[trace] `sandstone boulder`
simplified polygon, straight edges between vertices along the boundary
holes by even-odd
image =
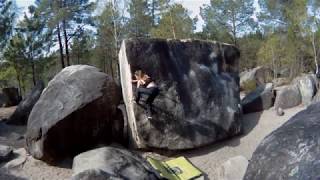
[[[121,179],[134,180],[138,179],[155,180],[160,178],[159,174],[152,168],[148,162],[138,155],[123,149],[111,147],[101,147],[103,148],[94,149],[80,154],[75,157],[73,163],[73,179],[76,180],[82,179],[83,180],[96,180],[105,178],[106,179]]]
[[[31,91],[19,104],[17,108],[14,113],[10,116],[7,122],[7,124],[22,125],[26,125],[28,120],[29,115],[33,107],[40,97],[41,94],[45,86],[43,81],[38,81],[36,85]]]
[[[196,148],[202,146],[239,134],[241,130],[240,116],[239,77],[238,73],[239,65],[239,50],[233,46],[215,42],[192,40],[133,39],[123,41],[119,56],[119,60],[122,90],[128,119],[131,145],[137,148],[148,148],[176,150]],[[156,83],[160,89],[160,95],[154,100],[153,107],[152,118],[148,119],[146,113],[146,108],[144,104],[140,105],[133,103],[135,89],[135,85],[130,82],[136,70],[141,70],[147,73]]]
[[[260,86],[255,90],[250,93],[243,99],[242,100],[241,104],[242,104],[243,113],[249,113],[262,111],[268,109],[273,106],[274,100],[275,98],[273,90],[273,84],[271,83],[267,83],[266,85],[262,85]]]
[[[14,106],[18,105],[21,99],[18,89],[13,87],[9,87],[11,88],[4,88],[2,89],[2,93],[0,93],[0,107],[5,107]]]
[[[65,68],[52,79],[42,93],[40,98],[31,111],[28,121],[26,137],[26,143],[28,152],[34,157],[45,161],[49,163],[69,155],[74,155],[87,150],[100,143],[106,143],[119,140],[123,133],[122,130],[114,127],[120,127],[123,125],[113,125],[116,124],[123,124],[123,120],[117,109],[121,99],[121,91],[117,84],[107,74],[100,72],[97,68],[85,65],[70,66]]]
[[[320,154],[319,143],[320,135],[319,131],[320,125],[320,102],[309,106],[306,110],[301,111],[279,128],[267,136],[260,144],[255,151],[250,162],[244,180],[260,179],[270,180],[279,179],[319,179],[320,171]]]
[[[245,71],[240,74],[240,88],[245,90],[247,85],[253,83],[257,87],[265,84],[271,81],[272,77],[273,77],[273,73],[271,69],[266,67],[260,66],[256,67],[256,68]]]
[[[316,83],[312,75],[303,75],[305,76],[297,77],[297,78],[293,80],[293,84],[297,84],[297,85],[299,88],[302,100],[302,104],[307,105],[309,105],[312,101],[313,98],[316,93],[316,89],[317,89]]]
[[[280,108],[285,109],[293,107],[298,105],[301,104],[302,100],[301,94],[299,88],[297,84],[292,84],[294,85],[291,85],[279,88],[276,92],[276,97],[274,105],[276,109]]]

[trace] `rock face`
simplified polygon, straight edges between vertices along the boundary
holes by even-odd
[[[273,106],[274,100],[275,98],[273,90],[273,85],[272,83],[268,83],[265,85],[259,86],[257,89],[250,93],[243,99],[242,100],[241,104],[242,104],[243,113],[249,113],[262,111],[268,109]]]
[[[10,87],[12,88],[4,88],[2,89],[2,93],[0,93],[0,107],[5,107],[14,106],[18,105],[21,99],[19,93],[18,89],[16,88]]]
[[[133,153],[126,150],[112,147],[103,147],[97,149],[91,150],[80,154],[75,157],[73,163],[73,179],[76,180],[80,179],[85,180],[109,179],[123,179],[134,180],[139,179],[154,180],[159,179],[160,176],[158,174],[143,158]]]
[[[176,150],[193,148],[205,145],[239,134],[241,130],[241,126],[239,118],[240,113],[239,80],[238,72],[239,60],[239,50],[233,46],[214,42],[191,40],[181,40],[140,39],[136,40],[125,40],[122,44],[119,56],[122,89],[130,130],[130,141],[133,146],[137,148],[151,148]],[[142,70],[152,77],[160,89],[160,95],[154,100],[153,107],[152,119],[147,119],[145,106],[133,103],[135,88],[135,84],[130,83],[135,70]]]
[[[302,100],[302,99],[298,85],[295,84],[284,87],[281,87],[281,89],[277,90],[276,95],[276,97],[274,105],[276,109],[279,108],[285,109],[293,107],[298,105],[301,104]]]
[[[42,81],[38,81],[35,87],[31,90],[30,94],[27,95],[24,100],[20,102],[17,108],[13,114],[10,117],[7,122],[7,124],[22,125],[26,125],[28,120],[29,115],[33,107],[40,97],[41,94],[44,88],[44,82]]]
[[[312,101],[313,98],[316,93],[316,88],[317,88],[315,80],[312,76],[313,75],[304,75],[306,76],[299,77],[293,80],[293,83],[297,84],[299,88],[302,100],[302,104],[307,105],[309,105]]]
[[[123,124],[123,120],[117,108],[121,99],[121,91],[117,84],[110,77],[104,73],[100,72],[97,68],[84,65],[77,65],[65,68],[52,79],[44,90],[40,98],[33,108],[29,117],[28,121],[26,137],[26,143],[28,152],[34,157],[48,162],[61,158],[67,155],[74,155],[87,150],[99,143],[106,143],[119,140],[123,133],[121,130],[113,127],[123,127],[115,124]]]
[[[309,106],[307,109],[300,112],[293,117],[287,122],[269,135],[263,140],[255,151],[250,162],[244,180],[260,179],[270,180],[277,179],[318,179],[320,176],[320,156],[319,141],[320,135],[319,131],[320,125],[320,104],[318,103]]]
[[[251,83],[249,82],[255,83],[257,87],[265,84],[269,82],[271,79],[273,75],[273,73],[271,69],[261,66],[259,66],[255,68],[241,73],[240,76],[240,87],[241,89],[245,89],[245,87],[244,87],[246,83]]]

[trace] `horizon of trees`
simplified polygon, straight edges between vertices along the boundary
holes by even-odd
[[[208,40],[215,40],[235,45],[241,50],[240,70],[242,71],[261,65],[269,67],[275,72],[274,78],[281,77],[293,78],[304,72],[317,71],[320,46],[319,42],[320,38],[320,2],[316,0],[293,0],[289,1],[277,0],[258,0],[261,11],[253,18],[254,11],[253,0],[211,0],[209,4],[201,6],[200,15],[204,21],[202,31],[196,32],[197,18],[192,18],[189,11],[180,4],[172,0],[109,0],[104,3],[99,0],[95,2],[87,0],[35,0],[34,5],[28,7],[28,13],[24,13],[24,17],[18,19],[17,8],[12,0],[0,0],[0,86],[18,86],[21,94],[25,94],[38,80],[49,80],[64,67],[75,64],[86,64],[93,65],[112,76],[115,80],[119,80],[118,73],[118,53],[121,41],[126,38],[160,38],[181,39],[190,38]],[[95,13],[95,9],[103,3],[103,7],[100,14]]]

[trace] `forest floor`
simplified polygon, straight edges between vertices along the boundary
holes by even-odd
[[[231,158],[240,155],[250,159],[254,151],[264,137],[287,121],[291,117],[306,107],[300,106],[285,110],[285,116],[277,116],[275,110],[272,108],[262,112],[247,114],[242,117],[243,125],[244,123],[244,134],[219,143],[194,150],[184,151],[186,152],[173,153],[168,156],[159,155],[145,152],[141,153],[143,156],[152,155],[158,156],[160,158],[172,158],[180,156],[185,156],[197,167],[205,173],[207,178],[211,180],[220,179],[220,169],[222,164]],[[59,180],[70,179],[72,172],[71,168],[72,164],[72,159],[68,159],[55,166],[51,166],[41,161],[33,159],[24,149],[24,135],[27,127],[15,126],[9,126],[0,121],[0,144],[9,145],[15,148],[15,158],[7,163],[0,164],[0,180]],[[7,117],[14,111],[15,107],[11,108],[0,108],[0,119]]]

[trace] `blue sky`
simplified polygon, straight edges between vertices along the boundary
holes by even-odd
[[[197,31],[199,31],[202,29],[203,21],[200,16],[199,14],[200,12],[200,7],[204,4],[209,4],[210,0],[176,0],[176,2],[180,3],[186,8],[190,11],[191,15],[191,17],[195,17],[198,16],[199,22],[198,20],[197,27]],[[22,8],[22,12],[24,12],[29,5],[33,4],[34,0],[16,0],[17,5]]]

